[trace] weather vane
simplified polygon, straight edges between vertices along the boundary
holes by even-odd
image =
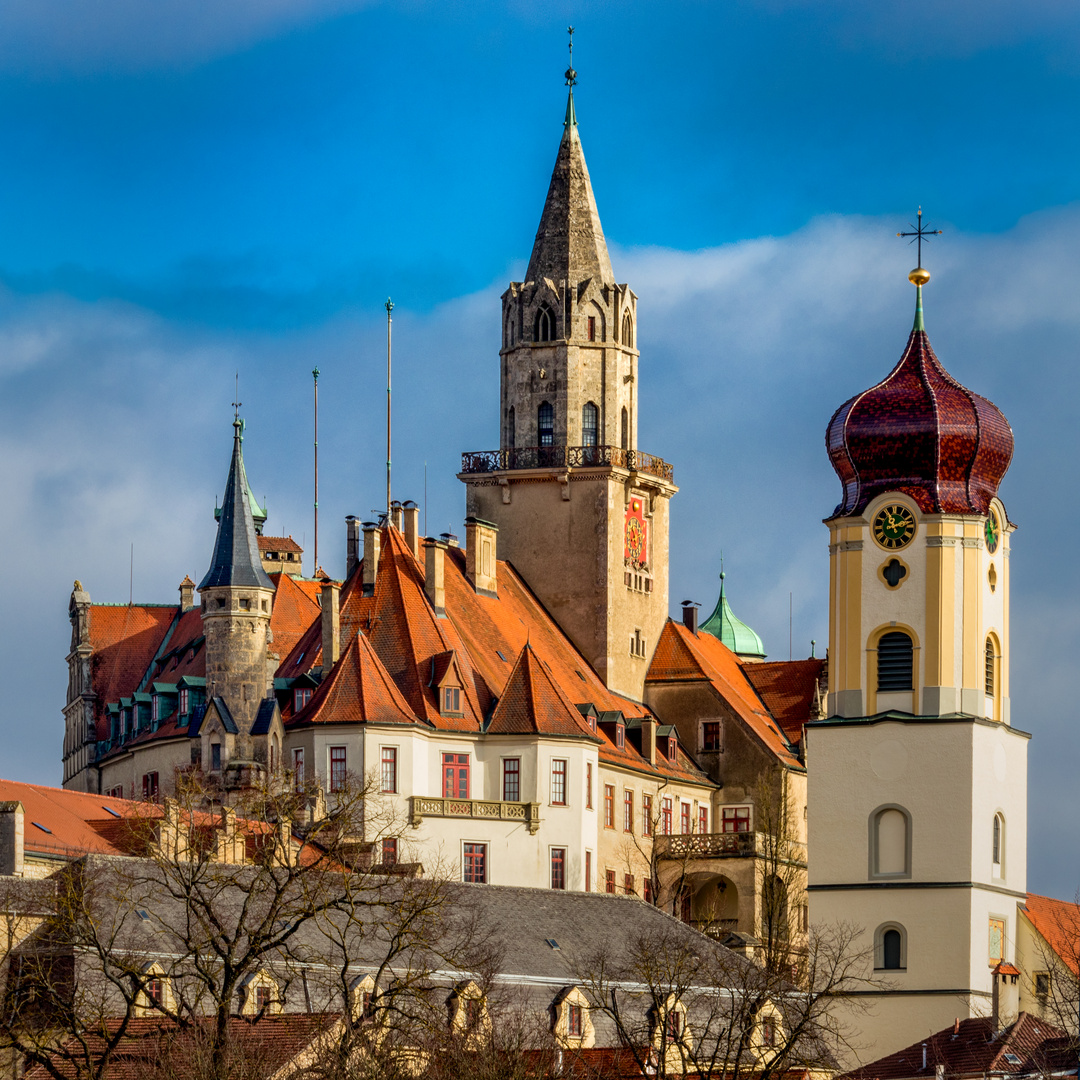
[[[573,35],[575,31],[573,26],[568,26],[567,30],[569,37],[569,51],[570,63],[565,75],[567,86],[572,87],[576,84],[576,72],[573,67],[572,59],[573,45]]]
[[[235,391],[234,396],[235,400],[232,404],[234,408],[234,421],[239,420],[239,410],[242,404],[239,400],[238,387],[238,371],[235,374]]]
[[[917,253],[918,257],[917,265],[921,268],[922,264],[921,255],[921,244],[925,236],[928,243],[930,236],[941,235],[942,230],[932,230],[924,229],[922,225],[922,212],[921,205],[918,209],[917,220],[917,224],[908,223],[913,231],[907,232],[898,232],[897,237],[914,237],[908,243],[918,243]]]

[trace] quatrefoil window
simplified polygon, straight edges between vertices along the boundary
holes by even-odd
[[[897,559],[893,557],[884,567],[882,571],[882,575],[887,584],[891,588],[897,588],[902,580],[908,573],[907,568]]]

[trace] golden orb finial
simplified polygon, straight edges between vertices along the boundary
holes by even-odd
[[[930,279],[930,273],[924,268],[920,266],[912,270],[908,275],[909,281],[917,286],[925,285]]]

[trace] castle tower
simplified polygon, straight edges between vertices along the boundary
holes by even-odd
[[[870,995],[870,1012],[851,1017],[872,1059],[909,1044],[961,1017],[990,1012],[993,967],[1013,957],[1017,899],[1026,895],[1027,735],[1009,726],[1009,540],[1013,527],[996,492],[1014,450],[1012,431],[994,404],[965,388],[945,371],[930,345],[923,323],[922,290],[930,275],[920,266],[908,276],[916,287],[916,320],[900,362],[884,380],[840,406],[826,430],[827,453],[843,485],[843,498],[830,517],[830,633],[827,717],[807,725],[811,920],[819,927],[844,923],[865,928],[861,944],[873,953],[865,975],[889,986]]]
[[[500,353],[500,451],[464,454],[461,478],[467,485],[467,515],[498,525],[499,556],[512,562],[609,687],[640,701],[648,660],[668,613],[668,501],[676,491],[670,465],[637,449],[638,366],[636,297],[627,285],[616,284],[591,185],[578,129],[573,94],[576,74],[571,67],[566,74],[569,91],[562,137],[524,282],[512,282],[502,298],[502,347]]]
[[[234,422],[234,446],[226,488],[218,517],[218,529],[211,566],[199,586],[206,643],[206,679],[208,700],[222,697],[241,736],[250,732],[261,702],[270,692],[270,676],[267,658],[274,585],[263,570],[252,509],[253,504],[242,457],[243,423],[238,417]]]

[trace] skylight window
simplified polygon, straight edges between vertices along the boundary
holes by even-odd
[[[113,809],[107,806],[103,806],[104,810],[111,815],[119,819],[122,815]]]
[[[580,670],[575,669],[578,676],[583,682],[587,682],[586,678]]]
[[[560,950],[561,948],[557,941],[554,939],[546,939],[546,943],[554,950]]]
[[[1021,1058],[1015,1054],[1011,1053],[1006,1053],[1004,1056],[1004,1060],[1011,1065],[1017,1066],[1021,1064]]]
[[[31,823],[46,834],[52,834],[52,830],[44,825],[36,821]]]
[[[498,657],[504,662],[506,662],[506,658],[500,650],[495,650]]]
[[[139,918],[144,921],[149,921],[150,917],[149,912],[145,909],[137,909],[136,913]]]

